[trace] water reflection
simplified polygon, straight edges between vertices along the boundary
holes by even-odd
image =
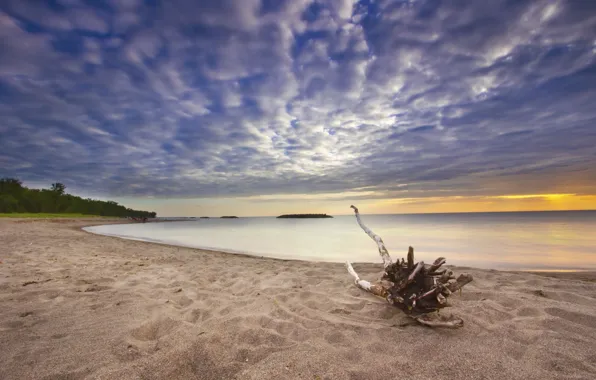
[[[363,215],[364,222],[383,238],[388,249],[394,258],[405,256],[408,246],[414,246],[417,258],[429,262],[440,256],[447,256],[449,264],[501,269],[596,269],[596,212],[547,212],[541,213],[459,214],[419,215]],[[99,226],[89,228],[94,232],[180,245],[283,258],[341,262],[348,260],[359,262],[379,262],[375,243],[360,230],[353,216],[341,216],[333,219],[286,219],[264,218],[212,219],[181,222]]]

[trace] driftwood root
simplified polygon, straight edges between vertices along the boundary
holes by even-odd
[[[466,273],[462,274],[456,279],[452,270],[439,268],[446,263],[445,257],[439,257],[430,265],[425,265],[423,261],[415,263],[414,258],[414,249],[409,247],[406,260],[403,259],[393,262],[381,238],[363,224],[358,209],[352,205],[359,225],[376,242],[384,267],[384,273],[380,282],[373,284],[360,278],[350,263],[346,263],[347,270],[354,279],[356,286],[375,295],[385,299],[394,306],[399,308],[420,324],[431,327],[440,327],[457,328],[463,326],[463,320],[455,316],[447,316],[438,314],[439,309],[451,306],[447,298],[473,280],[472,276]]]

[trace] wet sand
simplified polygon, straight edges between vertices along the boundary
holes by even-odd
[[[596,379],[596,274],[592,272],[544,274],[453,268],[456,274],[466,271],[476,278],[460,295],[453,295],[453,307],[440,313],[454,313],[464,318],[465,326],[459,330],[431,329],[413,324],[398,310],[355,287],[342,264],[283,261],[161,245],[90,234],[79,229],[86,225],[110,223],[105,220],[0,220],[0,379],[421,379]],[[361,277],[374,281],[381,273],[381,264],[354,264]]]

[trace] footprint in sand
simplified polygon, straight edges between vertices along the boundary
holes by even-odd
[[[197,309],[193,309],[188,315],[186,319],[189,322],[193,323],[202,322],[206,321],[210,319],[212,315],[210,311],[208,310]]]
[[[259,328],[249,328],[242,331],[237,335],[237,339],[240,344],[245,344],[249,345],[253,347],[262,346],[284,346],[288,344],[288,342],[286,338],[276,333],[269,331],[264,331]]]
[[[517,316],[526,317],[537,317],[541,315],[540,311],[536,308],[527,307],[523,307],[517,311]]]
[[[264,317],[259,318],[258,323],[261,327],[275,331],[278,334],[282,336],[288,336],[292,334],[298,327],[295,323],[288,322],[281,320],[274,319],[266,316],[262,316]]]
[[[48,375],[40,379],[43,380],[66,380],[83,379],[90,374],[90,370],[79,370],[81,371],[62,372],[55,374]]]
[[[558,317],[573,323],[582,325],[591,328],[596,328],[596,317],[590,315],[574,312],[573,312],[558,308],[546,308],[545,312],[552,316]]]
[[[133,361],[141,357],[143,354],[142,350],[134,344],[123,342],[114,347],[111,352],[122,362],[128,362]]]
[[[342,308],[337,308],[330,311],[331,314],[337,314],[350,315],[351,313],[351,312]]]
[[[177,304],[182,308],[185,308],[189,306],[195,302],[191,299],[183,295],[174,299]]]
[[[231,313],[234,308],[235,307],[229,306],[227,306],[219,311],[218,314],[221,316],[225,316]]]
[[[9,321],[2,324],[0,328],[0,331],[3,331],[17,329],[23,327],[25,324],[25,322],[21,320],[15,320],[13,321]]]
[[[346,340],[345,336],[341,333],[337,331],[335,331],[330,334],[326,335],[325,335],[324,339],[329,343],[333,345],[338,344],[344,343]]]
[[[152,341],[160,339],[160,338],[169,334],[173,331],[179,326],[181,322],[173,320],[170,318],[164,318],[166,319],[155,320],[149,321],[145,323],[131,332],[131,336],[136,339],[140,341]]]
[[[102,285],[93,284],[85,288],[84,292],[98,292],[106,290],[111,289],[111,287]]]

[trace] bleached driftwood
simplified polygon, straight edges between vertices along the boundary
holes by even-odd
[[[441,308],[452,306],[446,301],[449,296],[473,280],[472,275],[462,274],[456,280],[451,269],[438,270],[447,260],[441,256],[430,265],[426,265],[421,261],[415,264],[413,247],[409,247],[407,258],[393,262],[381,238],[363,224],[358,209],[352,205],[359,225],[376,243],[384,266],[384,273],[380,281],[374,284],[360,278],[350,263],[346,263],[347,270],[359,288],[385,299],[391,304],[397,307],[421,324],[432,327],[448,327],[455,328],[463,326],[463,320],[458,317],[441,315],[437,313]]]

